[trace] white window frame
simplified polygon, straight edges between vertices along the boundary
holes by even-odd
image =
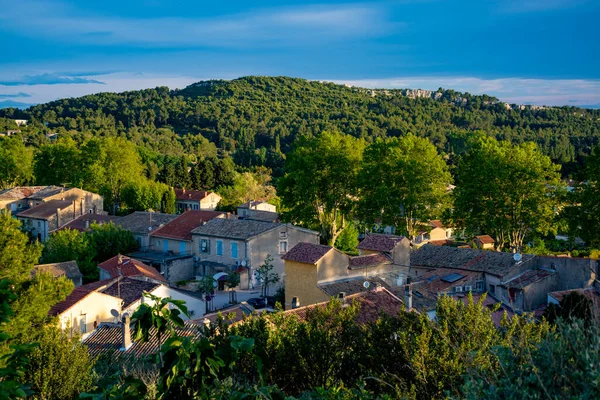
[[[288,249],[288,241],[286,240],[280,240],[279,243],[279,254],[283,254],[287,253]],[[283,248],[285,245],[285,250],[284,252]],[[282,246],[283,244],[284,246]]]
[[[458,293],[463,292],[463,287],[461,286],[455,286],[454,288],[454,292]]]

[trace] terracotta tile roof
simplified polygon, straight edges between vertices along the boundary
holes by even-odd
[[[51,217],[56,214],[57,209],[63,210],[73,206],[72,201],[66,200],[50,200],[50,201],[42,203],[36,206],[30,208],[17,214],[17,217],[31,218],[38,219],[47,219]]]
[[[122,325],[111,323],[101,323],[98,328],[82,342],[87,346],[92,358],[105,354],[110,355],[116,358],[123,356],[127,358],[132,357],[137,358],[151,355],[156,353],[159,347],[158,338],[154,329],[151,329],[148,342],[143,343],[134,341],[135,328],[132,326],[130,330],[131,342],[132,344],[130,348],[124,351],[119,350],[122,346]],[[184,328],[175,328],[176,334],[180,336],[187,337],[199,338],[201,335],[198,325],[187,323]],[[169,337],[166,335],[162,335],[160,345],[164,344]]]
[[[117,278],[119,274],[118,268],[121,267],[121,276],[126,277],[136,277],[143,276],[158,281],[166,282],[166,279],[153,267],[147,265],[139,261],[129,257],[121,255],[117,255],[108,260],[101,263],[97,267],[105,271],[113,278]],[[118,261],[120,257],[121,262]]]
[[[430,220],[429,223],[431,227],[435,228],[446,229],[440,220]]]
[[[214,219],[199,227],[193,230],[193,234],[204,236],[218,237],[242,240],[246,240],[264,233],[277,228],[280,227],[284,230],[288,227],[284,224],[244,219],[228,219],[220,218],[218,219]]]
[[[389,235],[383,234],[368,234],[359,244],[357,248],[362,250],[366,250],[386,252],[391,252],[395,248],[397,244],[406,239],[404,236]]]
[[[373,266],[377,266],[383,264],[390,264],[392,263],[391,259],[387,256],[383,254],[379,253],[375,253],[371,254],[365,255],[360,256],[350,257],[349,266],[350,269],[358,269]]]
[[[454,242],[451,240],[446,239],[442,240],[431,240],[427,243],[437,246],[443,246],[452,244]]]
[[[162,284],[159,283],[143,281],[130,278],[122,278],[120,281],[101,290],[99,290],[100,292],[123,300],[123,307],[127,308],[142,298],[144,292],[151,292]]]
[[[185,212],[152,233],[151,236],[161,237],[171,239],[192,241],[192,231],[207,222],[220,217],[224,217],[227,213],[215,211],[194,210],[190,210]]]
[[[585,288],[567,290],[551,292],[549,295],[556,299],[559,303],[567,295],[573,293],[577,293],[586,297],[592,301],[596,306],[600,306],[600,292],[597,288],[593,287]]]
[[[343,292],[347,295],[353,295],[359,293],[373,290],[378,287],[383,287],[389,290],[392,290],[387,283],[378,277],[370,277],[366,278],[362,277],[354,277],[356,278],[347,279],[325,283],[316,286],[327,295],[332,297],[338,295]],[[364,284],[367,280],[369,283],[369,288],[365,288]]]
[[[495,242],[495,241],[491,236],[487,235],[480,235],[475,237],[483,244],[494,244]]]
[[[482,272],[469,271],[458,269],[455,270],[451,269],[436,269],[436,270],[428,272],[415,278],[415,284],[419,287],[425,287],[430,292],[436,295],[447,291],[457,286],[462,286],[466,283],[473,282],[479,278],[482,278]],[[450,277],[451,274],[453,279],[443,279]],[[475,287],[472,288],[474,291]]]
[[[18,200],[27,198],[47,187],[45,186],[18,186],[20,187],[15,187],[7,189],[0,191],[0,200]]]
[[[89,225],[95,224],[101,224],[118,221],[120,218],[116,216],[112,216],[100,214],[86,213],[71,221],[58,230],[73,229],[82,232],[89,230]]]
[[[79,269],[76,261],[68,261],[64,262],[45,264],[41,264],[34,266],[34,274],[39,271],[50,273],[53,277],[65,276],[70,279],[78,279],[83,277]]]
[[[200,201],[212,194],[218,196],[216,193],[208,191],[191,190],[183,189],[175,189],[176,199],[180,201],[187,201],[191,200],[196,201]]]
[[[281,258],[284,260],[310,264],[315,264],[331,250],[333,249],[333,247],[303,242],[300,242],[291,249],[284,255]]]
[[[149,212],[142,212],[136,211],[115,221],[115,224],[120,226],[124,229],[128,230],[135,234],[140,234],[144,235],[152,232],[178,217],[174,214],[168,214]]]
[[[436,246],[427,244],[412,252],[410,259],[411,266],[416,266],[432,268],[444,268],[461,269],[473,271],[483,271],[500,277],[505,275],[516,268],[521,268],[524,264],[531,263],[536,257],[531,254],[523,254],[521,260],[518,264],[514,261],[512,253],[488,251],[479,250],[468,248],[459,248],[447,246]]]
[[[530,285],[546,278],[554,274],[556,272],[547,270],[539,269],[535,269],[526,271],[514,278],[504,283],[503,287],[504,286],[511,289],[522,289]]]
[[[355,321],[362,324],[376,322],[382,313],[392,316],[396,315],[403,310],[403,303],[399,298],[386,289],[380,287],[376,289],[347,296],[344,301],[356,301],[360,308]],[[305,321],[316,309],[325,307],[329,302],[324,302],[285,311],[285,313],[297,316],[300,321]]]
[[[68,295],[66,299],[54,305],[49,311],[49,315],[56,316],[64,312],[92,293],[100,290],[116,282],[116,279],[108,279],[87,284],[78,287],[74,289],[72,293]]]

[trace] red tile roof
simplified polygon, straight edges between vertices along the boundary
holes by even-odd
[[[154,268],[139,261],[126,256],[118,255],[97,265],[99,269],[106,271],[113,279],[119,276],[118,268],[121,267],[121,276],[126,277],[136,277],[143,276],[157,281],[166,282],[166,279]],[[121,263],[119,262],[119,258],[121,258]]]
[[[189,210],[179,216],[153,232],[150,236],[181,240],[192,241],[192,230],[193,230],[201,226],[206,222],[227,215],[223,212],[198,210]]]
[[[197,324],[199,325],[207,323],[216,323],[220,315],[224,320],[228,324],[234,324],[243,320],[247,316],[253,314],[253,307],[244,302],[239,304],[205,315],[201,318],[188,321],[191,323]]]
[[[495,241],[491,236],[487,235],[480,235],[475,237],[483,244],[494,244],[495,242]]]
[[[284,260],[310,264],[315,264],[331,250],[333,249],[333,247],[303,242],[300,242],[291,249],[284,255],[281,258]]]
[[[391,252],[396,246],[399,243],[406,238],[404,236],[400,236],[380,234],[372,234],[367,235],[359,244],[357,248],[362,250],[366,250],[386,252]]]
[[[97,224],[102,224],[117,221],[120,217],[98,214],[86,213],[71,221],[58,230],[69,229],[73,229],[82,232],[89,230],[89,225],[96,223]],[[88,226],[86,228],[86,222]]]
[[[192,190],[182,189],[174,189],[176,195],[176,199],[182,201],[190,201],[188,200],[200,201],[204,199],[215,192],[207,191]]]
[[[440,220],[432,220],[429,222],[432,227],[435,228],[446,229]]]
[[[391,262],[390,258],[383,254],[379,253],[375,253],[371,254],[365,255],[360,256],[350,257],[349,267],[352,269],[356,269],[363,268],[371,266],[377,266],[383,264],[390,264]]]
[[[540,269],[536,269],[532,270],[528,270],[524,272],[516,277],[506,282],[505,282],[504,286],[508,288],[517,289],[522,289],[549,276],[554,274],[556,272]]]
[[[49,315],[56,316],[64,312],[92,293],[104,288],[110,285],[116,281],[116,279],[112,278],[87,284],[78,287],[74,289],[72,293],[67,296],[66,299],[54,305],[49,311]]]
[[[401,300],[382,286],[372,290],[358,293],[353,295],[346,296],[344,302],[356,301],[360,308],[355,321],[362,324],[376,322],[382,313],[392,316],[394,316],[403,311],[403,304]],[[285,311],[285,313],[297,316],[300,321],[305,321],[316,309],[326,307],[328,301],[307,306]]]
[[[51,217],[56,214],[57,209],[63,210],[73,205],[72,201],[66,200],[51,200],[28,209],[17,214],[17,217],[21,217],[39,219],[47,219]]]

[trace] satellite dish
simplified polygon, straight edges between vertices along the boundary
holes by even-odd
[[[150,225],[148,228],[148,231],[151,231],[152,229],[152,228]]]
[[[366,290],[367,289],[370,287],[370,283],[369,281],[365,281],[363,284],[363,286]]]
[[[245,267],[246,267],[247,263],[246,260],[242,260],[241,263],[242,266]]]
[[[111,315],[115,317],[119,317],[119,312],[117,310],[113,309],[110,310]]]
[[[522,256],[520,253],[515,253],[513,257],[513,259],[517,262],[521,260]]]

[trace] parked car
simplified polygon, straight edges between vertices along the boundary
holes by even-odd
[[[256,309],[261,309],[267,307],[267,303],[265,298],[259,298],[261,297],[257,298],[251,298],[247,300],[247,303],[254,307]]]

